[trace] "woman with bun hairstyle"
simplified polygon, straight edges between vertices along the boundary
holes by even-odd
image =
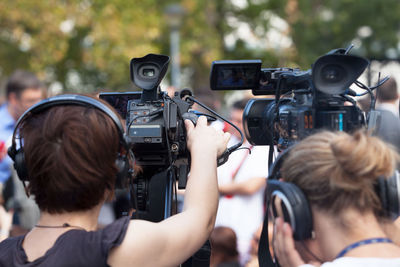
[[[340,132],[330,132],[324,131],[308,137],[294,146],[289,153],[282,165],[281,172],[283,181],[293,183],[304,193],[311,209],[313,228],[311,238],[300,241],[294,241],[293,230],[289,223],[284,221],[282,212],[275,219],[275,232],[273,245],[276,258],[281,266],[348,266],[400,266],[400,248],[391,238],[395,236],[387,232],[388,227],[383,226],[394,223],[382,213],[382,205],[376,190],[379,177],[390,177],[394,172],[399,156],[394,150],[379,139],[368,135],[361,131],[351,134]]]

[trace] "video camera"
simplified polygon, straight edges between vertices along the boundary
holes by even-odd
[[[167,71],[169,61],[169,57],[164,55],[149,54],[141,58],[133,58],[130,63],[130,74],[132,82],[138,87],[142,89],[142,92],[106,93],[101,93],[100,98],[106,101],[116,109],[125,121],[127,142],[134,154],[136,163],[141,168],[141,172],[137,174],[131,187],[131,197],[132,205],[136,210],[133,217],[156,222],[165,219],[175,213],[177,208],[172,205],[174,198],[175,181],[177,180],[179,189],[185,189],[188,174],[190,170],[190,154],[186,145],[186,132],[184,120],[189,119],[195,124],[199,115],[205,115],[210,122],[217,119],[209,114],[203,114],[191,109],[195,102],[221,119],[226,120],[194,98],[190,90],[185,89],[171,97],[165,92],[161,91],[160,84]],[[243,143],[243,141],[226,150],[223,156],[219,158],[217,164],[221,165],[226,161],[230,153]]]
[[[130,200],[135,211],[132,217],[157,222],[161,221],[178,212],[177,207],[172,204],[177,202],[175,183],[178,180],[178,189],[186,188],[187,177],[190,170],[190,155],[186,143],[186,129],[183,120],[188,119],[195,123],[200,115],[206,116],[209,122],[217,119],[209,114],[203,114],[192,109],[193,104],[196,103],[211,113],[235,127],[241,134],[242,140],[225,151],[217,160],[217,165],[221,165],[227,161],[229,154],[242,145],[244,136],[237,127],[194,98],[191,91],[187,89],[177,92],[171,97],[165,92],[161,92],[160,84],[167,71],[169,60],[169,56],[149,54],[141,58],[133,58],[130,63],[130,74],[132,82],[138,87],[142,89],[142,92],[108,93],[101,93],[100,97],[114,107],[125,120],[127,142],[134,154],[136,163],[142,170],[136,174],[130,187],[131,191]],[[210,244],[208,240],[200,249],[181,266],[209,266],[210,258]]]
[[[279,150],[283,150],[298,141],[313,133],[317,129],[325,128],[329,130],[350,131],[361,127],[366,124],[363,112],[357,107],[355,101],[349,96],[356,96],[355,92],[349,88],[362,73],[369,63],[367,59],[349,54],[350,47],[346,49],[336,49],[317,59],[310,70],[303,71],[298,69],[288,68],[261,68],[262,60],[225,60],[213,62],[210,80],[211,90],[237,90],[252,89],[253,95],[274,95],[274,98],[252,99],[246,105],[243,116],[245,134],[250,143],[254,145],[277,145]]]
[[[157,222],[170,216],[172,198],[173,182],[177,177],[180,190],[185,188],[187,176],[190,168],[190,155],[186,145],[186,132],[183,119],[188,118],[195,122],[198,116],[190,111],[194,102],[182,100],[187,96],[192,96],[189,89],[175,94],[172,98],[160,90],[160,84],[167,71],[169,60],[169,56],[149,54],[141,58],[133,58],[130,63],[130,74],[132,82],[138,87],[142,89],[142,92],[115,93],[101,93],[100,97],[114,107],[125,121],[127,142],[134,153],[136,164],[140,166],[142,170],[135,178],[133,186],[134,205],[136,209],[135,217]]]

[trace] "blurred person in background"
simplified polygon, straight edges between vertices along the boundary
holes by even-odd
[[[377,98],[376,108],[380,110],[385,110],[389,111],[398,118],[399,118],[399,94],[396,80],[393,78],[391,78],[378,88],[376,90],[376,100]]]
[[[210,267],[240,267],[239,260],[239,254],[237,248],[237,240],[235,232],[229,227],[224,227],[215,227],[210,236],[211,250]]]
[[[220,198],[216,222],[216,226],[224,226],[232,228],[236,233],[238,241],[238,248],[240,255],[240,262],[243,266],[250,258],[250,245],[254,233],[262,222],[264,217],[264,193],[268,171],[268,146],[252,146],[245,138],[243,146],[248,149],[240,149],[231,154],[227,162],[218,168],[218,179]],[[236,126],[243,132],[243,123],[242,118],[247,99],[243,99],[235,102],[231,107],[230,120]],[[230,146],[240,141],[240,135],[238,131],[231,126],[226,129],[231,135]]]
[[[396,81],[392,78],[377,89],[376,96],[377,101],[376,108],[380,115],[375,133],[375,134],[381,138],[385,141],[395,146],[400,153],[400,129],[399,106],[399,95]]]
[[[4,145],[9,140],[14,129],[15,124],[18,119],[29,107],[38,102],[43,98],[43,85],[39,79],[33,73],[22,70],[16,70],[10,77],[6,85],[6,97],[7,101],[0,107],[0,140]],[[10,164],[11,162],[8,156],[6,158],[0,161],[0,182],[4,184],[11,176]]]
[[[23,70],[16,70],[9,78],[6,84],[6,101],[0,108],[0,145],[5,149],[10,145],[10,141],[16,122],[19,118],[27,109],[41,100],[44,96],[44,85],[37,77],[34,73]],[[1,204],[5,206],[7,210],[11,210],[10,213],[15,210],[17,213],[14,217],[14,224],[20,225],[22,220],[23,228],[31,228],[38,218],[38,210],[33,201],[29,200],[26,196],[22,185],[18,180],[15,173],[12,170],[12,161],[6,154],[3,158],[0,158],[0,184]],[[5,233],[8,231],[2,226],[1,230]],[[5,214],[3,211],[0,216]]]

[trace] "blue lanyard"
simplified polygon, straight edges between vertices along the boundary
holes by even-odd
[[[356,248],[360,246],[371,244],[380,243],[393,243],[393,241],[391,239],[387,238],[370,238],[372,239],[367,239],[356,242],[346,247],[338,254],[336,258],[338,258],[342,257],[351,250]]]

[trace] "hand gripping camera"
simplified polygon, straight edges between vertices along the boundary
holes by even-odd
[[[136,163],[143,170],[137,174],[131,187],[133,191],[131,199],[136,210],[134,217],[157,222],[169,217],[175,212],[173,205],[175,180],[177,180],[179,189],[185,189],[188,174],[190,170],[190,155],[186,145],[186,131],[183,120],[188,119],[195,123],[199,115],[205,115],[209,121],[214,121],[215,117],[197,112],[191,109],[194,102],[198,104],[222,120],[226,120],[193,97],[191,91],[187,89],[175,93],[173,97],[168,96],[166,92],[161,91],[160,84],[167,71],[169,60],[169,56],[149,54],[141,58],[133,58],[130,63],[131,80],[137,87],[141,88],[143,92],[107,93],[101,93],[100,98],[104,99],[116,109],[125,120],[127,142],[134,154]],[[229,154],[240,146],[243,141],[229,148],[218,160],[217,164],[221,166],[228,158]]]

